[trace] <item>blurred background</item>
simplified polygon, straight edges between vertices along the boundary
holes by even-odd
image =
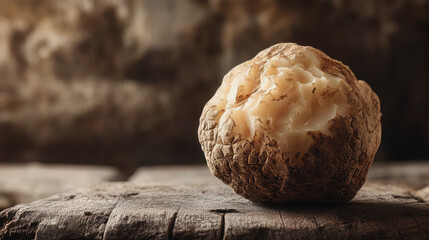
[[[138,166],[161,164],[203,164],[205,160],[197,139],[198,120],[204,105],[219,86],[224,75],[234,66],[253,57],[256,53],[278,42],[295,42],[302,45],[311,45],[350,66],[357,78],[368,82],[381,99],[383,135],[376,161],[420,160],[429,158],[429,10],[429,0],[365,0],[357,1],[335,0],[268,1],[218,0],[0,0],[0,162],[38,162],[107,165],[117,167],[126,172],[133,172]]]

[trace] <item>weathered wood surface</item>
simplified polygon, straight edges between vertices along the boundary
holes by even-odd
[[[350,203],[334,206],[325,206],[294,204],[278,206],[255,204],[241,197],[211,176],[206,167],[156,167],[140,169],[129,182],[117,183],[104,183],[94,187],[78,189],[70,193],[57,195],[46,199],[15,206],[0,213],[0,239],[249,239],[425,239],[429,239],[429,187],[418,190],[402,186],[372,183],[369,181]]]
[[[142,167],[136,170],[136,171],[129,179],[130,182],[137,183],[140,185],[171,185],[194,184],[219,184],[223,185],[223,183],[211,174],[207,166],[205,165],[185,165],[183,166],[162,166]]]
[[[204,165],[189,165],[187,166],[165,166],[143,167],[140,168],[130,177],[129,181],[140,184],[149,185],[167,185],[190,184],[196,183],[203,184],[222,184],[218,179],[211,175],[209,169]],[[418,162],[401,162],[395,163],[377,162],[370,168],[367,179],[375,183],[397,185],[414,189],[420,189],[429,185],[429,161],[422,161]]]
[[[106,181],[113,181],[122,179],[121,174],[114,168],[102,166],[63,165],[47,164],[6,164],[4,163],[0,165],[0,210],[7,208],[19,203],[29,202],[51,196],[62,192],[69,191],[73,188],[87,186]]]
[[[375,162],[371,168],[368,174],[368,179],[374,182],[385,184],[393,184],[411,188],[415,189],[419,189],[429,185],[429,161],[422,161],[418,162],[395,162],[391,163],[381,162]]]

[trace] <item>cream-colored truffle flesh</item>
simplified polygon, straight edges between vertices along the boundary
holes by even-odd
[[[327,94],[327,92],[334,92],[343,79],[337,76],[333,76],[322,71],[320,67],[320,61],[312,51],[304,51],[299,54],[283,55],[278,55],[268,60],[263,64],[248,62],[233,69],[225,77],[222,85],[212,100],[219,110],[224,112],[219,121],[220,129],[230,117],[236,125],[233,130],[243,138],[249,138],[254,137],[255,131],[263,129],[264,131],[269,130],[280,144],[283,150],[293,152],[304,151],[311,145],[311,139],[304,133],[310,131],[320,131],[329,136],[329,120],[346,113],[347,109],[345,98],[341,93]]]

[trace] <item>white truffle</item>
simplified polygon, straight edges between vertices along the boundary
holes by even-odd
[[[224,78],[222,84],[215,94],[204,107],[198,131],[200,140],[210,171],[244,197],[256,202],[315,201],[320,202],[343,202],[352,199],[363,184],[381,140],[380,105],[378,97],[365,82],[357,80],[349,68],[340,62],[332,59],[317,49],[290,43],[282,43],[273,46],[259,53],[256,57],[233,68]]]

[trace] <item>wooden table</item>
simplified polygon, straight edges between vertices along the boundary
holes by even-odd
[[[69,191],[77,187],[90,186],[102,182],[123,180],[124,178],[119,171],[112,167],[99,166],[56,164],[43,164],[39,163],[21,164],[12,164],[2,163],[0,166],[0,211],[11,206],[21,203],[33,201],[48,197],[62,192]]]
[[[375,166],[371,178],[352,201],[346,204],[333,206],[294,204],[287,204],[279,206],[255,204],[239,196],[212,176],[205,166],[189,166],[185,167],[148,167],[139,169],[135,175],[126,182],[104,183],[88,188],[83,188],[30,203],[18,205],[0,212],[0,239],[194,239],[386,239],[429,239],[429,189],[415,181],[415,174],[411,172],[398,184],[389,176],[397,176],[405,168],[401,167],[385,176],[389,166]],[[429,171],[419,171],[423,168],[429,169],[428,163],[418,167],[419,178],[428,179]],[[413,183],[407,187],[407,180]]]

